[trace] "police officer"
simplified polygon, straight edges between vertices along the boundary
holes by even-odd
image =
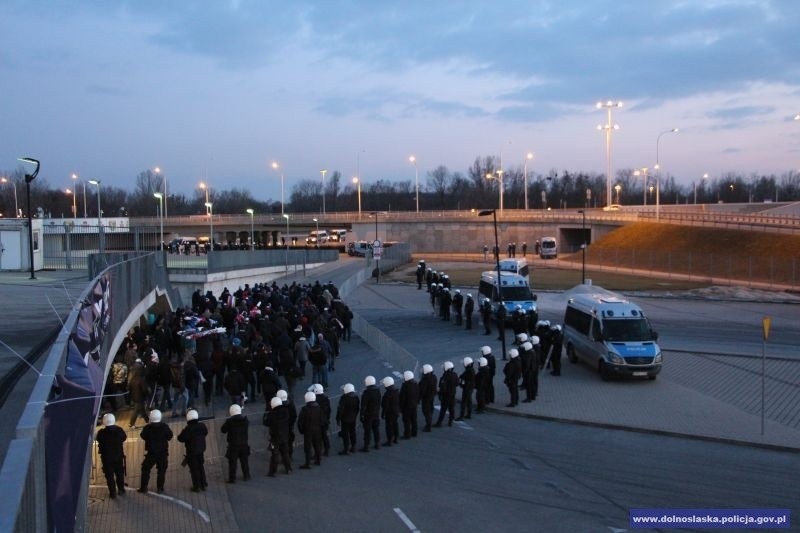
[[[365,387],[361,399],[361,418],[364,434],[364,444],[360,451],[365,452],[369,452],[370,437],[373,436],[374,445],[374,449],[378,450],[380,446],[379,425],[380,417],[381,397],[379,389],[376,385],[376,379],[372,376],[367,376],[364,381]]]
[[[249,458],[250,450],[248,440],[249,426],[249,422],[246,416],[242,414],[242,407],[235,403],[229,407],[229,418],[225,421],[221,427],[221,432],[227,434],[227,446],[226,457],[228,460],[228,474],[227,483],[235,483],[236,479],[236,471],[237,461],[241,464],[244,481],[250,480]]]
[[[475,303],[471,294],[468,293],[465,300],[464,307],[465,329],[469,330],[472,329],[472,314],[474,310]]]
[[[473,366],[474,363],[471,357],[464,357],[463,364],[465,369],[459,377],[459,384],[462,389],[461,405],[460,410],[460,415],[457,420],[470,419],[472,412],[472,394],[475,388],[476,375]]]
[[[313,392],[306,392],[304,396],[305,404],[301,409],[298,415],[297,422],[298,432],[304,436],[303,447],[304,445],[305,463],[299,467],[305,469],[311,469],[312,449],[315,465],[321,465],[322,439],[322,435],[324,426],[322,409],[316,401],[316,394]]]
[[[206,438],[208,431],[206,425],[198,420],[199,416],[197,410],[191,409],[186,413],[187,424],[176,439],[184,444],[186,449],[186,460],[190,473],[192,484],[191,492],[195,492],[204,491],[208,485],[204,465],[204,453],[206,449]]]
[[[538,393],[538,378],[539,366],[537,350],[534,347],[534,339],[538,345],[538,337],[533,336],[533,339],[525,342],[520,346],[520,358],[522,361],[523,383],[525,384],[526,396],[522,403],[528,403],[535,400]]]
[[[451,296],[450,291],[447,287],[444,287],[440,295],[440,316],[443,321],[450,321],[450,312],[452,300]]]
[[[456,289],[452,298],[452,308],[455,315],[455,325],[458,326],[462,325],[463,302],[464,298],[459,289]]]
[[[117,494],[125,494],[125,466],[124,443],[127,437],[125,431],[116,424],[115,415],[108,413],[103,416],[103,427],[98,432],[96,436],[103,469],[111,499],[115,498]]]
[[[521,363],[519,359],[519,351],[515,348],[511,348],[508,352],[509,359],[504,368],[504,373],[505,377],[504,382],[508,388],[510,397],[510,403],[505,407],[515,407],[519,401],[519,390],[518,385],[521,372]]]
[[[294,428],[297,417],[297,412],[293,401],[289,401],[287,392],[282,389],[276,393],[276,397],[280,398],[284,406],[286,407],[289,414],[289,454],[291,458],[293,456],[293,452],[295,437]]]
[[[398,419],[400,415],[400,409],[399,392],[394,385],[394,378],[387,376],[382,381],[385,391],[382,398],[381,405],[381,416],[385,422],[386,441],[383,445],[389,447],[393,444],[398,444],[399,428]]]
[[[289,436],[291,432],[290,415],[288,408],[279,397],[276,396],[270,399],[270,410],[264,413],[263,423],[268,427],[270,440],[268,448],[271,453],[268,474],[269,477],[274,477],[277,470],[278,462],[281,461],[287,475],[292,471],[289,447]]]
[[[355,452],[356,442],[356,425],[360,408],[360,403],[353,384],[348,383],[343,386],[343,396],[341,397],[337,408],[336,421],[340,428],[340,434],[343,444],[343,450],[339,452],[339,455],[347,455]]]
[[[141,467],[141,484],[138,491],[147,494],[150,474],[154,465],[157,470],[157,493],[163,493],[168,462],[169,441],[173,438],[173,434],[169,426],[162,421],[162,414],[160,410],[154,409],[149,412],[149,423],[142,429],[140,437],[145,443],[145,455]]]
[[[563,333],[561,325],[556,324],[551,327],[551,348],[550,357],[552,365],[552,370],[551,375],[556,376],[561,376],[561,362],[563,343]]]
[[[537,323],[535,333],[538,338],[539,336],[540,344],[539,343],[541,356],[540,361],[540,368],[544,367],[546,359],[550,349],[550,323],[546,320],[539,320]]]
[[[442,281],[444,288],[451,289],[452,289],[450,277],[442,272]]]
[[[419,392],[423,415],[425,419],[425,425],[422,431],[427,432],[431,431],[433,408],[435,398],[437,394],[437,380],[436,376],[433,372],[433,367],[429,364],[423,364],[423,374],[420,381],[419,388]]]
[[[331,409],[330,399],[325,395],[323,386],[317,383],[312,385],[308,390],[315,393],[316,397],[316,401],[320,406],[322,410],[323,426],[322,440],[323,444],[323,452],[326,457],[329,456],[331,445],[330,443],[329,432]]]
[[[490,324],[492,315],[491,302],[488,298],[483,298],[481,305],[481,311],[482,319],[485,330],[484,335],[491,335],[491,329]]]
[[[433,270],[429,267],[426,272],[425,277],[426,284],[427,286],[427,292],[430,293],[431,291],[432,282],[433,278]]]
[[[478,414],[485,412],[489,385],[492,379],[491,372],[488,366],[488,360],[484,357],[479,357],[479,368],[476,377],[476,399],[477,405],[475,413]]]
[[[437,311],[437,304],[439,300],[440,293],[442,292],[443,286],[437,283],[431,284],[430,298],[430,302],[433,310],[434,316]]]
[[[440,403],[440,410],[437,422],[434,426],[441,427],[445,414],[449,413],[448,425],[451,427],[455,416],[455,403],[456,393],[459,383],[459,378],[453,369],[454,367],[452,362],[446,361],[443,365],[444,372],[439,380],[438,386]]]
[[[515,309],[510,320],[513,331],[515,335],[522,333],[527,333],[527,316],[523,307],[519,304],[515,306]]]
[[[418,290],[421,290],[422,284],[425,279],[425,271],[426,273],[425,264],[425,260],[420,260],[417,267],[416,272],[416,277],[418,285]]]
[[[503,340],[505,336],[505,326],[506,318],[507,314],[505,305],[498,305],[496,316],[497,323],[499,335],[497,340]]]
[[[522,245],[522,249],[523,257],[526,257],[527,253],[527,243],[523,241]]]
[[[403,383],[401,386],[399,395],[400,407],[403,424],[403,434],[402,439],[407,440],[412,437],[416,437],[418,429],[417,418],[417,413],[420,395],[419,384],[415,381],[413,372],[409,371],[405,371],[403,375]]]
[[[495,397],[494,378],[496,374],[496,360],[489,346],[483,346],[481,349],[481,354],[487,361],[487,365],[489,369],[490,378],[488,382],[486,393],[486,403],[489,404],[494,403]]]

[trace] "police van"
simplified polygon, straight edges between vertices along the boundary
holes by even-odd
[[[520,275],[501,271],[498,283],[498,271],[486,271],[482,273],[478,291],[482,302],[485,297],[491,302],[492,310],[496,316],[501,294],[507,317],[511,315],[518,306],[527,313],[537,313],[536,296],[532,292],[527,278]]]
[[[539,252],[540,258],[544,259],[549,258],[557,258],[557,241],[555,237],[543,237],[541,240]]]
[[[507,258],[509,259],[504,259],[499,262],[501,272],[507,272],[517,274],[525,278],[530,284],[530,268],[526,259]]]
[[[653,381],[662,369],[662,354],[657,342],[657,336],[641,308],[620,295],[597,286],[581,285],[569,291],[564,320],[564,338],[568,359],[574,364],[580,360],[586,362],[600,374],[603,380],[624,376],[648,378]]]

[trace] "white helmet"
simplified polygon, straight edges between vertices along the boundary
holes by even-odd
[[[282,405],[282,401],[278,396],[274,397],[270,400],[270,407],[274,409]]]
[[[348,383],[343,386],[343,393],[346,394],[351,393],[355,391],[355,388],[353,384],[349,383]]]
[[[463,365],[466,367],[473,364],[473,359],[469,357],[465,357],[463,360]]]
[[[513,348],[509,350],[508,349],[508,354],[511,359],[515,358],[519,356],[519,353],[517,349]]]
[[[315,390],[311,391],[318,395],[324,393],[324,389],[322,385],[317,383],[313,385],[314,389]]]
[[[472,299],[472,296],[469,292],[466,296],[467,299]]]
[[[304,396],[304,400],[307,404],[316,400],[316,394],[313,392],[306,392]]]
[[[288,395],[286,391],[282,389],[276,392],[276,397],[280,398],[283,401],[287,401],[288,397]]]
[[[423,370],[423,374],[427,374],[432,372],[433,371],[433,367],[429,364],[424,364],[422,368]]]
[[[371,386],[376,384],[376,381],[374,376],[367,376],[366,378],[365,376],[364,382],[365,386]]]
[[[242,412],[242,407],[237,404],[232,404],[229,408],[229,416],[233,416],[240,415]]]
[[[455,291],[453,291],[457,294],[460,294],[461,293],[460,289],[455,289]]]
[[[488,365],[488,361],[485,357],[481,357],[480,359],[479,357],[479,365],[480,367],[484,367]]]
[[[454,366],[452,362],[448,361],[447,361],[443,363],[443,368],[446,372],[448,370],[453,369]]]
[[[194,409],[189,409],[186,414],[186,418],[187,422],[190,421],[198,420],[199,416],[198,412]]]
[[[387,376],[382,379],[382,382],[383,386],[387,388],[394,385],[394,379],[391,377]]]
[[[156,409],[154,409],[150,411],[148,419],[150,423],[156,423],[161,422],[162,418],[162,414],[160,410]]]
[[[405,371],[403,374],[403,377],[404,381],[409,381],[414,379],[414,375],[413,372],[409,371]]]
[[[528,340],[521,345],[522,350],[528,351],[532,350],[533,346]]]
[[[481,354],[485,356],[488,355],[490,355],[492,352],[490,347],[488,346],[483,346],[481,349]]]
[[[560,332],[562,330],[562,326],[558,324],[557,324],[552,327],[552,328]]]
[[[544,323],[545,326],[549,327],[551,325],[549,320],[545,320]]]
[[[528,335],[525,333],[519,333],[521,334],[517,334],[516,338],[518,342],[518,343],[522,343],[528,340]]]
[[[112,426],[116,424],[116,420],[114,415],[110,413],[108,413],[103,416],[102,422],[105,427],[107,427]]]
[[[534,346],[539,344],[540,342],[540,341],[539,337],[534,335],[534,336],[531,337],[530,341]]]
[[[538,320],[536,324],[536,327],[540,327],[548,325],[546,321],[544,320]]]

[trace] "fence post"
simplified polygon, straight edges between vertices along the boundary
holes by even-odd
[[[71,247],[71,225],[64,223],[65,237],[65,255],[66,269],[71,272],[72,268]]]

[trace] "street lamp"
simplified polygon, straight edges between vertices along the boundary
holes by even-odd
[[[204,182],[200,182],[199,184],[199,188],[205,191],[205,204],[209,203],[209,191],[210,187],[205,183]],[[208,208],[207,210],[207,216],[208,214]]]
[[[68,195],[72,195],[73,197],[73,203],[74,204],[74,191],[71,189],[67,188],[64,192]],[[0,181],[3,181],[4,178],[3,177]],[[75,206],[73,205],[73,211],[74,213],[74,208]],[[63,211],[62,213],[62,218],[63,216]]]
[[[86,182],[82,180],[83,192],[84,215],[83,219],[87,218],[87,211],[86,190]],[[76,184],[79,177],[74,173],[72,173],[71,176],[72,179],[75,180]]]
[[[104,241],[102,221],[101,200],[101,181],[95,179],[93,180],[88,180],[89,183],[97,187],[97,208],[98,224],[99,246],[100,253],[104,253]]]
[[[322,178],[322,187],[321,191],[322,201],[322,212],[324,216],[326,214],[325,199],[325,174],[327,173],[327,169],[322,169],[320,171]]]
[[[168,217],[168,205],[167,201],[168,197],[168,193],[167,178],[165,173],[163,173],[159,167],[155,167],[154,170],[156,174],[161,174],[163,178],[163,217],[166,218]]]
[[[416,212],[419,213],[419,193],[418,172],[418,168],[416,158],[413,154],[409,157],[409,161],[414,165],[415,171],[415,180],[416,202]]]
[[[254,249],[254,211],[251,207],[245,210],[250,215],[251,221],[251,232],[250,236],[251,240],[251,251],[255,250]]]
[[[270,166],[276,171],[280,170],[281,182],[281,212],[283,215],[285,211],[284,204],[284,174],[282,169],[277,162],[273,161]]]
[[[621,188],[622,188],[620,184],[616,184],[614,188],[617,194],[617,202],[616,202],[619,206],[620,202],[620,194]]]
[[[319,233],[319,223],[318,218],[314,218],[312,219],[316,224],[316,232],[315,247],[319,249],[319,238],[320,240]]]
[[[612,110],[623,106],[622,102],[606,101],[608,102],[597,102],[596,109],[605,109],[607,112],[607,123],[604,125],[598,125],[597,129],[601,131],[605,131],[606,143],[607,171],[607,185],[606,189],[607,193],[606,205],[610,205],[612,197],[611,192],[612,167],[611,158],[611,136],[612,132],[619,129],[618,125],[612,123]]]
[[[491,173],[487,173],[486,176],[487,179],[497,179],[499,184],[499,208],[501,215],[503,212],[503,170],[496,170],[497,178]]]
[[[496,210],[492,209],[488,210],[483,210],[479,212],[479,216],[485,216],[492,215],[493,219],[495,240],[495,253],[497,277],[497,283],[499,307],[504,307],[502,291],[502,285],[500,264],[499,257],[499,246],[498,231]],[[502,349],[502,356],[503,360],[506,360],[506,348],[505,335],[501,335]]]
[[[163,193],[157,192],[152,194],[159,202],[159,210],[160,232],[160,249],[163,250],[164,246],[163,221]]]
[[[648,167],[643,167],[634,171],[634,176],[643,176],[643,205],[647,206],[647,177]]]
[[[362,212],[361,203],[361,183],[359,178],[357,177],[353,177],[352,182],[357,186],[357,190],[358,208],[359,220],[361,217],[361,210]]]
[[[284,239],[285,243],[285,272],[288,276],[288,265],[289,243],[289,231],[290,233],[289,224],[290,220],[288,214],[281,215],[286,219],[286,238]]]
[[[8,183],[12,186],[14,198],[15,206],[15,218],[19,218],[19,212],[17,195],[16,184],[12,181],[4,177],[0,178],[0,182],[4,183]]]
[[[694,190],[694,203],[696,206],[697,202],[697,189],[696,182],[693,182]],[[704,188],[705,179],[706,181],[709,177],[708,173],[704,173],[702,177],[702,183]]]
[[[528,209],[528,161],[532,160],[534,156],[533,153],[528,152],[526,156],[524,164],[524,207],[527,212]]]
[[[205,205],[207,207],[209,219],[210,227],[210,232],[209,241],[210,243],[209,254],[214,250],[213,221],[213,202],[206,202]]]
[[[656,184],[656,221],[659,221],[660,215],[660,158],[659,160],[660,153],[659,149],[661,137],[666,134],[675,133],[679,132],[679,128],[672,128],[672,129],[663,131],[658,134],[657,138],[656,149],[656,163],[654,168],[656,172],[657,181]]]
[[[30,279],[35,279],[33,239],[31,202],[30,197],[30,183],[37,177],[41,163],[37,160],[29,157],[23,157],[18,159],[19,161],[35,165],[34,173],[31,174],[25,173],[26,191],[28,227],[29,229],[29,250],[30,272]]]
[[[586,281],[586,245],[587,247],[586,238],[586,230],[585,226],[586,220],[586,214],[585,210],[580,210],[578,211],[582,216],[582,235],[583,239],[582,248],[582,286]]]

